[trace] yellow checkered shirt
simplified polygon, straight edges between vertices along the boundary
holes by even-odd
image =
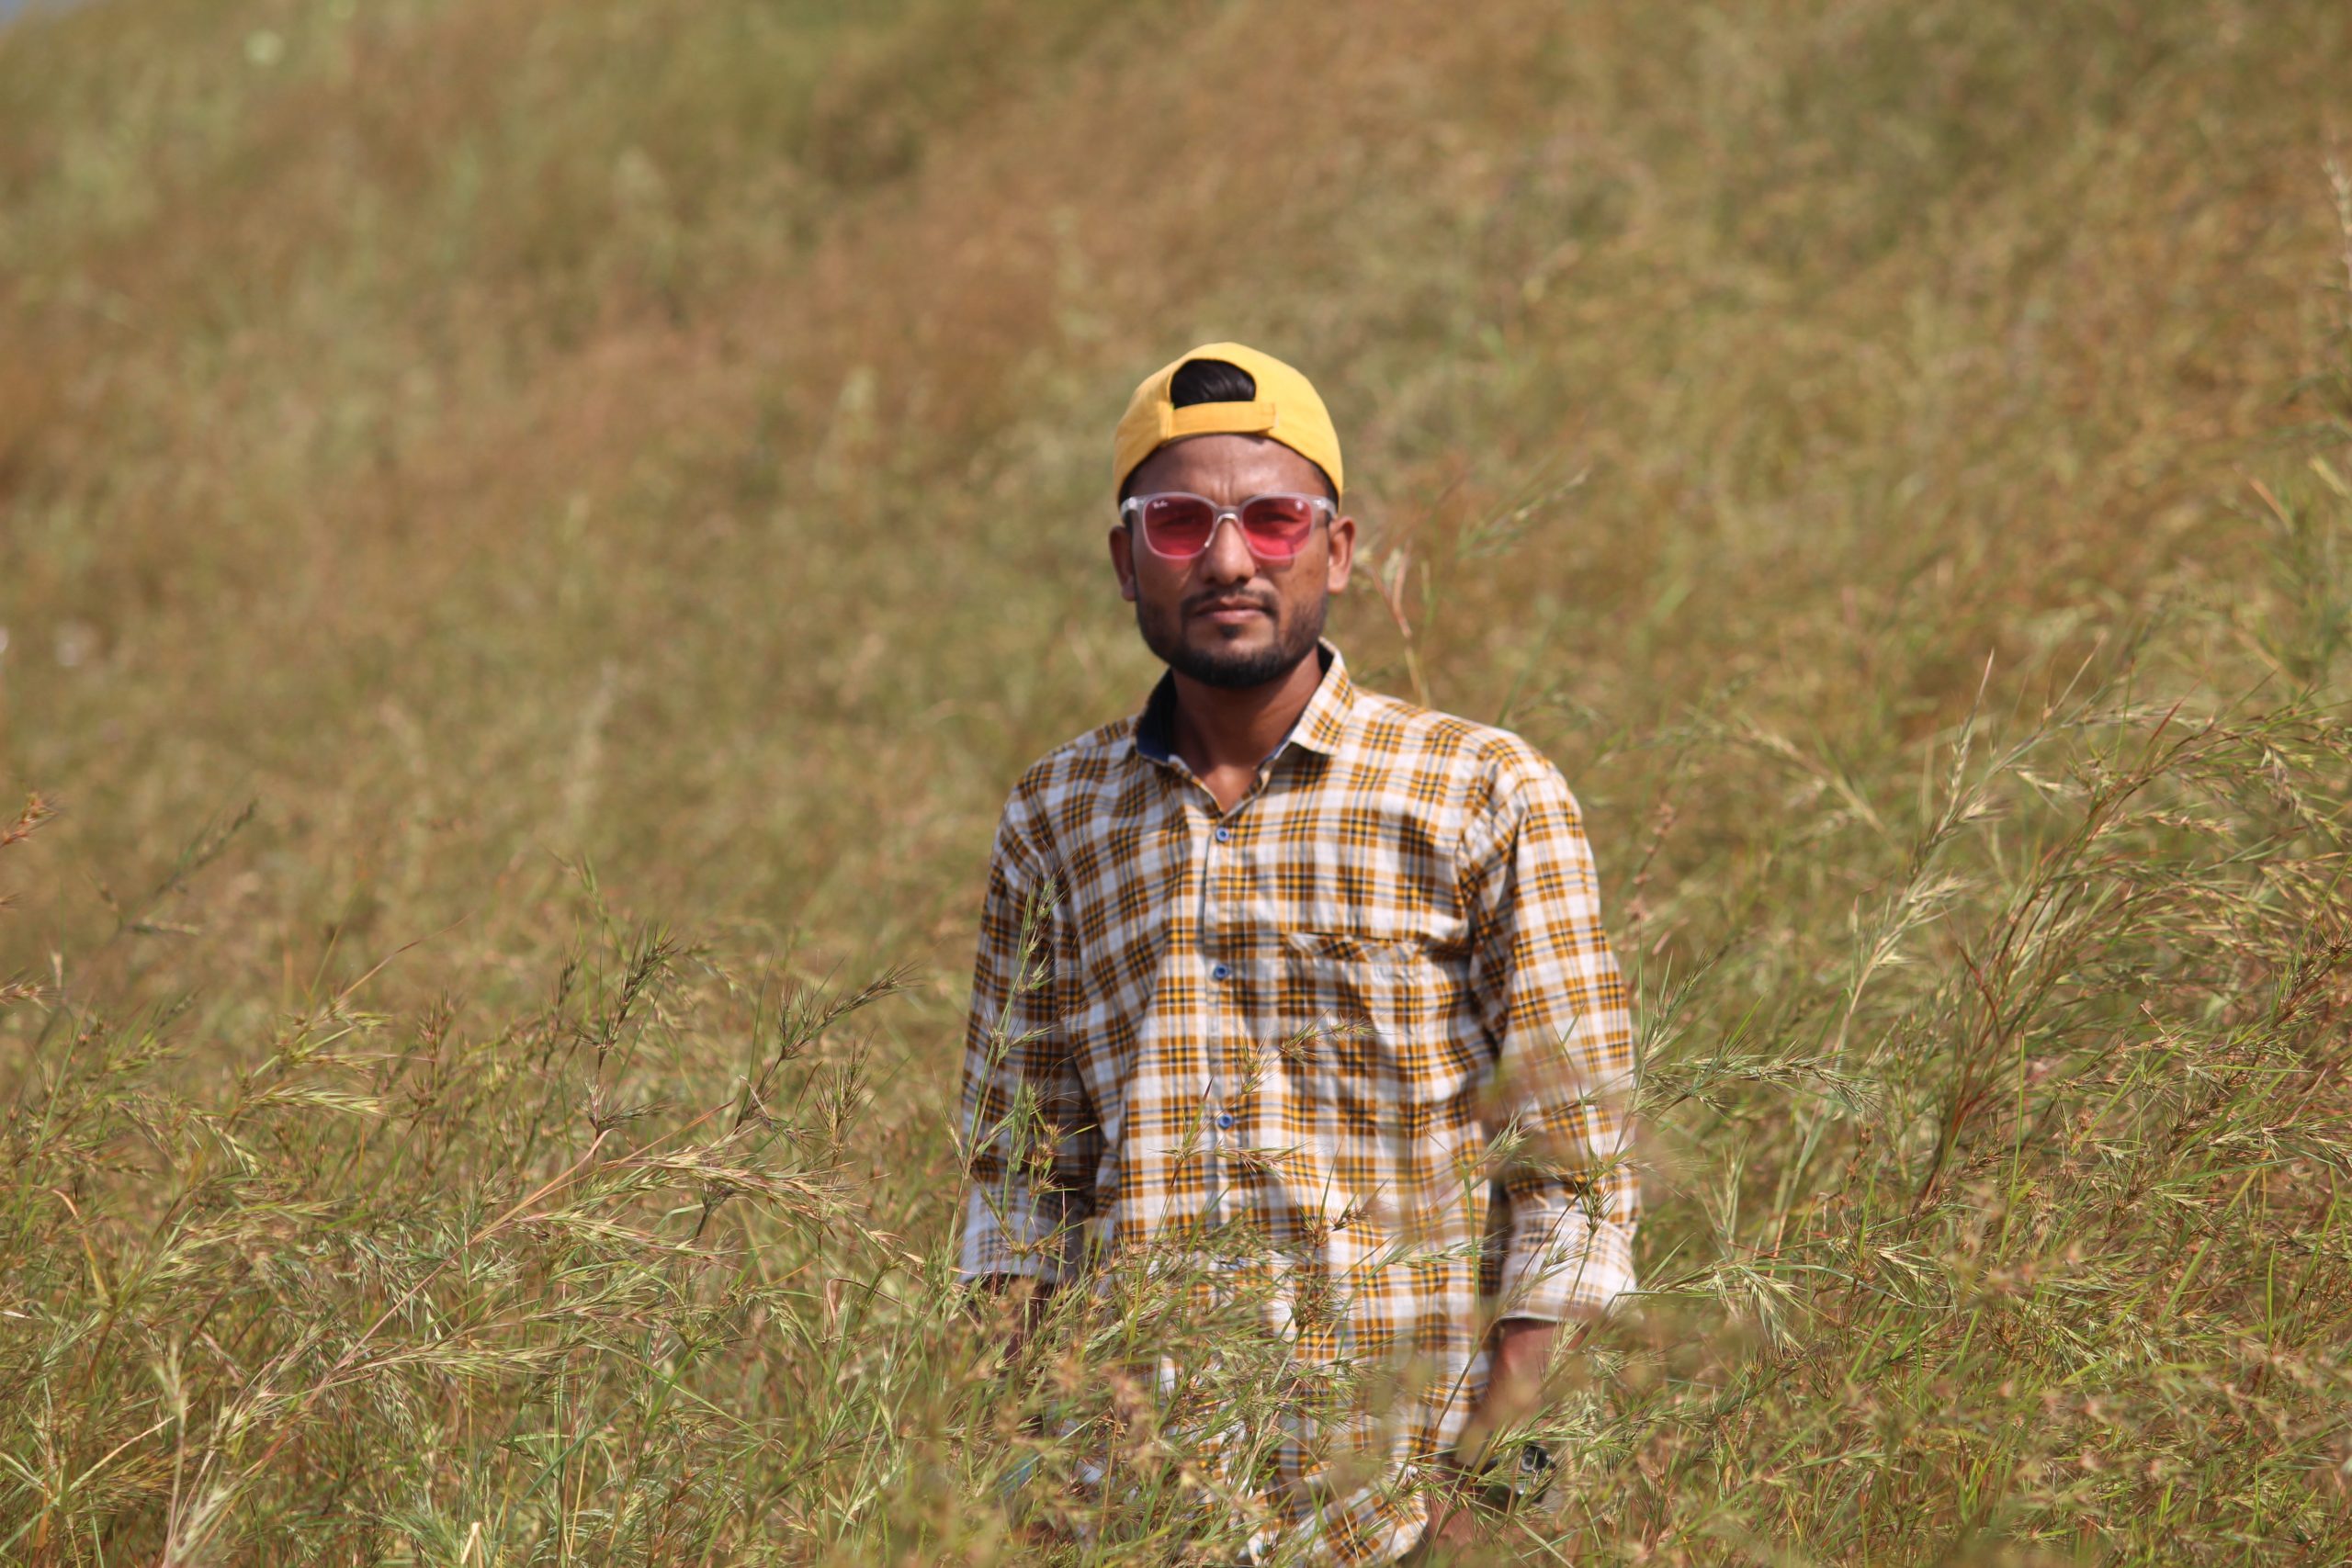
[[[961,1243],[963,1274],[1102,1279],[1120,1259],[1169,1249],[1272,1281],[1258,1297],[1264,1329],[1303,1377],[1387,1371],[1406,1393],[1348,1425],[1354,1462],[1332,1463],[1330,1434],[1294,1415],[1263,1448],[1245,1485],[1272,1523],[1264,1543],[1331,1562],[1384,1562],[1411,1547],[1425,1525],[1415,1469],[1449,1450],[1486,1386],[1482,1325],[1500,1315],[1562,1320],[1634,1288],[1630,1252],[1639,1199],[1624,1115],[1634,1066],[1627,992],[1602,929],[1593,863],[1577,804],[1555,767],[1518,736],[1356,687],[1328,641],[1321,682],[1290,734],[1232,810],[1222,809],[1168,744],[1174,688],[1165,678],[1143,711],[1057,749],[1028,770],[1009,799],[994,844],[972,993],[962,1100],[971,1181]]]

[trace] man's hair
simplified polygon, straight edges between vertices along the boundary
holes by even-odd
[[[1247,402],[1256,400],[1257,381],[1249,372],[1227,361],[1214,359],[1193,359],[1182,364],[1170,379],[1169,395],[1171,407],[1182,407],[1218,402]]]
[[[1178,408],[1207,403],[1253,401],[1257,395],[1257,381],[1247,370],[1227,361],[1211,358],[1186,360],[1169,380],[1170,405]],[[1317,469],[1332,499],[1337,501],[1337,491],[1318,464]],[[1133,474],[1121,486],[1122,500],[1131,491]]]

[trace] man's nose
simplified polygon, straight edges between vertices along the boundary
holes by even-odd
[[[1249,548],[1246,535],[1237,516],[1221,513],[1214,523],[1211,536],[1201,556],[1201,571],[1205,580],[1214,582],[1246,581],[1256,574],[1256,562]]]

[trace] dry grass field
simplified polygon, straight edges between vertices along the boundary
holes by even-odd
[[[1295,359],[1331,401],[1374,560],[1332,623],[1367,683],[1519,729],[1560,762],[1591,820],[1613,936],[1640,989],[1649,1295],[1567,1365],[1548,1426],[1574,1457],[1550,1506],[1498,1524],[1491,1554],[1526,1562],[2313,1562],[2352,1557],[2352,10],[2321,0],[1732,0],[1721,5],[997,0],[99,0],[0,29],[0,1562],[33,1564],[1182,1562],[1237,1539],[1247,1508],[1201,1492],[1173,1414],[1109,1375],[1136,1339],[1230,1377],[1219,1420],[1278,1421],[1278,1350],[1219,1321],[1064,1310],[1011,1366],[953,1288],[960,1008],[992,821],[1027,760],[1138,703],[1154,672],[1104,564],[1108,432],[1133,381],[1190,343],[1232,335]],[[1105,1452],[1129,1482],[1095,1505],[1062,1483]]]

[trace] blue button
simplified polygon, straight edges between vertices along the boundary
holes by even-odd
[[[1211,973],[1213,979],[1222,982],[1231,978],[1231,969],[1221,962],[1213,966]]]
[[[1228,827],[1220,826],[1215,831],[1215,839],[1219,842],[1228,842],[1231,837],[1231,830]]]
[[[1234,1124],[1235,1118],[1229,1113],[1221,1113],[1216,1119],[1216,1125],[1221,1129],[1230,1129]]]

